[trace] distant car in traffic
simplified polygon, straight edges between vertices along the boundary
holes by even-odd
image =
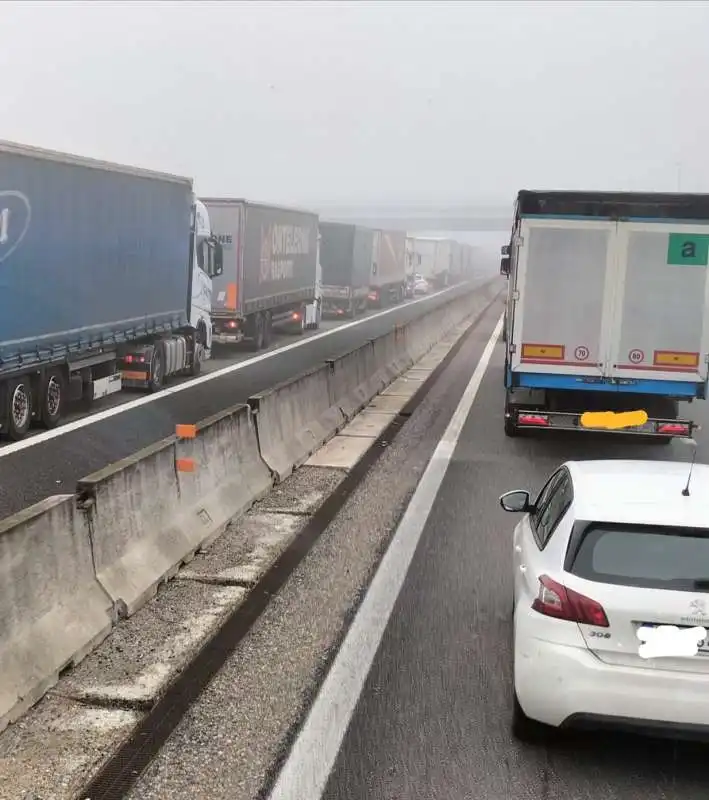
[[[513,733],[519,740],[537,741],[557,727],[617,727],[650,734],[709,737],[709,537],[709,466],[695,463],[691,477],[689,463],[611,460],[566,462],[554,472],[533,502],[526,490],[509,491],[499,498],[503,510],[525,514],[513,532],[514,589],[513,600]]]
[[[430,284],[426,279],[419,275],[417,275],[414,280],[414,295],[427,295],[430,291]]]

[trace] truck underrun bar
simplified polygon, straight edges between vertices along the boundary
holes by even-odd
[[[593,433],[616,433],[626,435],[631,435],[661,439],[689,437],[699,427],[693,422],[688,420],[666,419],[650,419],[642,426],[617,429],[587,427],[581,425],[582,412],[552,412],[529,409],[517,409],[506,413],[506,417],[510,418],[519,429],[564,430]]]

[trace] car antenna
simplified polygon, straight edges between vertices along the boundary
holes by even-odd
[[[690,484],[697,453],[698,445],[695,439],[691,437],[683,437],[680,441],[693,447],[693,453],[691,461],[686,485],[682,491],[682,495],[686,497],[690,497]]]

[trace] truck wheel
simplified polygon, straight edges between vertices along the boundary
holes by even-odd
[[[64,402],[64,380],[61,372],[57,370],[53,370],[48,373],[43,384],[41,399],[41,421],[43,426],[47,429],[52,429],[56,427],[60,421],[62,414]]]
[[[264,345],[264,322],[261,313],[257,313],[252,319],[252,336],[251,349],[254,351],[260,351]]]
[[[511,418],[505,417],[504,428],[505,435],[512,438],[518,436],[518,430],[516,426]]]
[[[273,331],[272,326],[271,313],[266,312],[263,317],[263,347],[266,348],[271,344]]]
[[[204,345],[200,342],[195,342],[195,350],[189,372],[191,377],[195,377],[199,376],[202,370],[202,365],[204,360],[205,350]]]
[[[31,387],[29,382],[25,377],[8,382],[6,401],[7,436],[14,441],[19,441],[25,436],[30,427],[32,419],[32,400]]]
[[[159,392],[164,387],[165,373],[165,364],[164,351],[162,342],[157,342],[154,347],[150,368],[150,376],[148,384],[148,388],[151,393]]]

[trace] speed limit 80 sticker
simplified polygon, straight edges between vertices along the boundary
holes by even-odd
[[[643,362],[645,358],[645,353],[641,350],[636,348],[629,351],[628,356],[630,363],[635,365],[639,364]]]

